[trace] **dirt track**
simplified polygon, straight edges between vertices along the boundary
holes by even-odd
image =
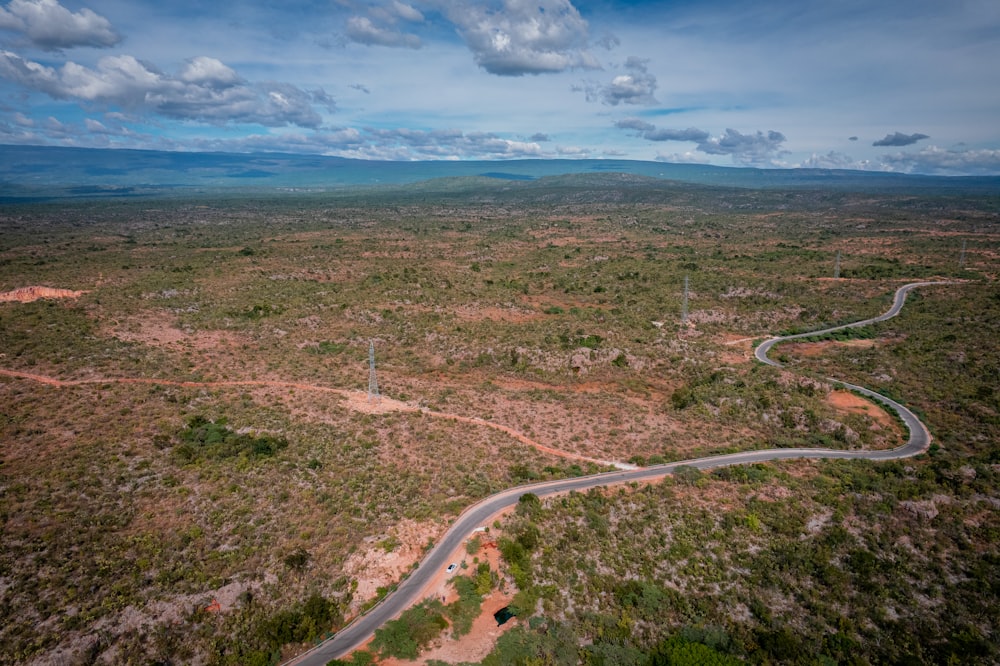
[[[601,466],[612,466],[631,470],[634,466],[616,462],[595,459],[549,447],[534,440],[508,426],[478,418],[431,410],[383,396],[371,402],[365,392],[300,383],[270,380],[246,380],[203,382],[142,378],[104,377],[74,380],[64,380],[49,376],[0,368],[0,376],[29,380],[58,388],[107,383],[171,386],[190,388],[260,387],[291,388],[299,390],[334,394],[344,397],[347,408],[368,413],[405,412],[420,412],[428,416],[486,427],[502,432],[522,443],[541,452],[569,459],[594,463]]]

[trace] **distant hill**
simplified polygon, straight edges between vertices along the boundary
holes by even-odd
[[[359,188],[406,186],[431,181],[443,185],[445,179],[477,177],[461,186],[499,184],[515,186],[554,176],[602,176],[588,179],[592,186],[608,182],[604,175],[615,174],[718,187],[752,189],[922,192],[1000,194],[1000,177],[942,177],[825,169],[758,169],[626,160],[581,160],[437,161],[403,162],[361,160],[327,156],[268,153],[199,153],[6,145],[0,147],[0,200],[39,200],[78,197],[88,198],[154,196],[210,192],[219,189],[253,192],[353,190]],[[576,179],[575,186],[582,186],[584,181]],[[628,183],[618,180],[618,187]]]

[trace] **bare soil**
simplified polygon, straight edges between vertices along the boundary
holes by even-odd
[[[175,318],[172,313],[165,311],[146,311],[140,315],[109,327],[108,333],[112,336],[124,341],[146,344],[156,347],[179,345],[201,351],[224,351],[231,352],[231,348],[247,342],[245,337],[231,331],[200,331],[185,330],[175,326]]]
[[[30,286],[19,288],[5,292],[0,292],[0,302],[14,302],[27,303],[42,299],[63,299],[67,298],[74,299],[84,295],[88,291],[76,291],[67,289],[53,288],[41,286]]]
[[[835,390],[828,393],[827,402],[833,407],[842,412],[860,414],[868,416],[881,426],[890,429],[895,428],[895,423],[888,413],[873,403],[849,391]]]
[[[813,358],[821,356],[831,347],[838,346],[860,348],[871,348],[877,345],[877,341],[873,339],[856,339],[840,341],[828,340],[816,342],[798,342],[784,343],[783,347],[792,354],[807,357]]]

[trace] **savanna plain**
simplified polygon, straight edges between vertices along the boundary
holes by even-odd
[[[530,495],[466,543],[455,575],[340,663],[631,664],[926,664],[1000,663],[1000,200],[993,194],[738,190],[629,179],[578,177],[503,184],[466,180],[371,192],[224,195],[8,204],[0,212],[0,568],[0,662],[15,664],[274,664],[294,657],[388,595],[467,505],[518,484],[721,453],[779,447],[889,449],[905,441],[897,417],[826,380],[835,377],[887,394],[917,411],[935,438],[927,453],[900,461],[787,461],[702,471],[687,467],[661,480],[540,499]],[[927,280],[952,282],[914,290],[897,318],[846,332],[781,344],[772,351],[782,369],[755,362],[752,347],[773,334],[812,331],[881,314],[902,284]],[[368,396],[370,344],[374,346],[380,400]],[[515,618],[498,628],[491,614],[508,605]]]

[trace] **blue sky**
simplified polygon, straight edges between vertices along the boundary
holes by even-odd
[[[184,150],[297,152],[375,159],[621,158],[765,167],[828,167],[952,175],[1000,173],[1000,2],[993,0],[685,0],[650,2],[603,0],[507,0],[263,1],[0,0],[0,143]]]

